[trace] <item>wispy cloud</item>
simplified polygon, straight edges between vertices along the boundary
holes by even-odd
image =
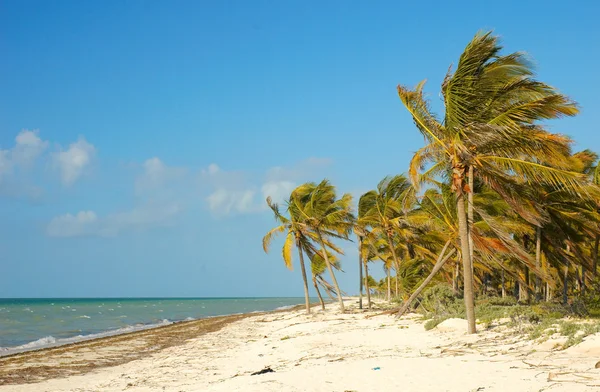
[[[136,198],[131,209],[100,216],[92,209],[68,213],[53,218],[46,227],[46,235],[53,237],[99,236],[108,237],[115,236],[127,231],[142,230],[173,224],[185,206],[204,199],[208,210],[216,217],[228,217],[244,214],[260,213],[266,210],[265,199],[270,196],[277,202],[285,201],[298,182],[308,180],[329,165],[329,160],[308,159],[292,167],[275,167],[268,170],[262,175],[243,171],[225,170],[214,162],[202,169],[194,171],[188,168],[170,166],[157,157],[152,157],[139,166],[141,170],[132,185]]]
[[[12,148],[6,149],[0,149],[0,183],[8,177],[14,174],[15,169],[30,169],[34,164],[37,159],[44,151],[48,147],[48,142],[42,140],[39,136],[39,131],[35,130],[22,130],[15,138],[15,144]]]
[[[53,218],[47,226],[46,231],[47,235],[51,237],[73,237],[92,236],[111,237],[127,231],[144,230],[156,227],[168,226],[172,224],[174,219],[181,210],[180,206],[175,203],[166,205],[149,203],[144,205],[139,206],[128,211],[119,212],[100,217],[93,211],[81,211],[73,215],[69,213]]]
[[[90,165],[96,154],[96,150],[94,146],[86,141],[84,137],[80,137],[77,142],[71,143],[67,149],[63,149],[53,154],[53,162],[60,172],[63,184],[68,186],[71,185],[75,182],[84,174],[86,169]]]
[[[42,189],[28,182],[28,174],[34,167],[37,160],[41,157],[48,146],[48,142],[41,139],[37,130],[22,130],[15,138],[15,143],[13,147],[5,149],[0,149],[0,196],[7,197],[37,199],[42,193]]]
[[[308,181],[332,163],[330,159],[310,158],[291,167],[276,166],[268,169],[264,175],[256,177],[251,174],[238,171],[224,171],[216,164],[212,164],[202,171],[203,180],[208,182],[212,187],[212,191],[206,199],[210,210],[213,214],[220,216],[255,213],[265,211],[267,207],[265,201],[267,197],[271,197],[274,201],[280,203],[286,200],[293,189],[301,182]]]
[[[135,181],[135,189],[137,194],[142,194],[145,192],[163,188],[171,183],[184,179],[184,178],[188,171],[185,167],[177,167],[167,166],[162,160],[157,157],[153,157],[145,161],[143,165],[143,172],[139,175]]]

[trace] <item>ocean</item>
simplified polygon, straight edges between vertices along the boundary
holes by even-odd
[[[281,309],[304,303],[304,298],[94,298],[62,298],[60,299],[0,299],[0,356],[40,348],[54,346],[100,337],[108,336],[170,324],[178,321],[199,319],[213,316]]]

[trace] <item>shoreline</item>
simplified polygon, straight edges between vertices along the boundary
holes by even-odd
[[[345,298],[346,312],[340,314],[336,303],[329,303],[324,311],[314,305],[312,314],[306,315],[302,305],[278,311],[241,314],[187,322],[105,339],[94,346],[87,341],[71,347],[57,348],[22,354],[8,363],[0,362],[0,392],[9,391],[19,392],[144,391],[276,392],[285,391],[355,392],[401,390],[406,391],[497,392],[506,390],[507,386],[516,391],[593,391],[600,387],[600,370],[594,366],[600,358],[600,333],[583,338],[583,343],[558,351],[552,340],[542,343],[528,340],[517,330],[501,323],[489,328],[481,328],[477,335],[466,335],[466,319],[448,319],[427,332],[419,315],[410,314],[401,318],[379,314],[379,305],[371,311],[357,309],[357,298]]]
[[[85,335],[76,335],[60,338],[55,338],[51,335],[44,336],[36,340],[28,341],[16,346],[0,347],[0,359],[11,357],[15,355],[48,349],[69,346],[84,342],[95,341],[101,339],[137,333],[149,330],[171,326],[177,324],[202,320],[209,318],[266,312],[292,309],[300,305],[293,304],[281,306],[271,310],[258,310],[246,312],[239,312],[219,314],[196,318],[188,317],[174,320],[165,318],[161,322],[149,323],[139,323],[113,329],[102,330]],[[262,299],[268,297],[249,297],[240,299]],[[66,298],[66,300],[78,300],[84,298]],[[104,298],[93,298],[93,300],[98,301],[104,300]],[[48,302],[56,299],[53,298],[43,300]],[[116,300],[127,299],[117,297],[112,300]],[[218,300],[227,298],[208,298]],[[146,298],[135,298],[133,299],[146,300]],[[173,299],[177,300],[180,298],[167,298],[169,300]],[[231,297],[234,300],[239,298]],[[157,298],[161,300],[165,298]],[[311,306],[315,306],[314,302]]]
[[[59,357],[65,354],[69,355],[80,350],[111,348],[142,339],[152,341],[161,340],[159,347],[153,347],[137,356],[129,356],[116,359],[107,363],[95,364],[89,363],[82,367],[79,374],[84,374],[90,371],[106,367],[117,366],[152,354],[166,348],[184,344],[189,339],[200,337],[204,334],[217,331],[229,324],[250,317],[273,313],[273,314],[304,309],[304,304],[300,305],[292,305],[268,311],[258,311],[212,316],[191,320],[184,320],[173,322],[167,325],[158,325],[138,330],[119,333],[112,335],[91,338],[73,342],[37,348],[0,355],[0,386],[34,383],[61,376],[64,372],[59,367],[49,368],[43,368],[47,371],[40,371],[39,366],[31,366],[23,368],[15,368],[14,365],[31,362],[36,363],[42,357],[48,361],[52,361],[53,356]],[[168,339],[172,332],[178,332],[172,339]],[[78,372],[72,370],[67,372],[71,375]],[[317,304],[310,304],[312,309]],[[137,350],[144,350],[141,346]]]

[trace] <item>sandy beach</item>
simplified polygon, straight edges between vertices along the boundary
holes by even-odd
[[[178,324],[152,330],[0,359],[0,391],[327,391],[352,392],[401,390],[411,391],[593,391],[600,387],[600,370],[594,367],[600,359],[600,335],[587,336],[582,343],[564,350],[556,349],[559,339],[537,344],[502,326],[486,329],[475,335],[465,335],[465,320],[451,319],[426,332],[419,316],[414,314],[398,319],[385,315],[367,318],[368,312],[357,310],[357,299],[346,299],[349,312],[339,314],[336,304],[330,304],[324,312],[315,307],[311,316],[298,309],[269,313],[230,316]],[[258,375],[251,374],[266,368],[274,371]]]

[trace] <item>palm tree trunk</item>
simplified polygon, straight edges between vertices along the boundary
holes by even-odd
[[[460,264],[458,260],[456,260],[456,262],[453,280],[453,294],[458,297],[459,295],[459,278]]]
[[[473,272],[471,266],[469,242],[468,236],[469,236],[464,196],[463,192],[460,188],[457,192],[457,211],[459,227],[459,233],[461,245],[461,250],[463,262],[464,292],[464,297],[468,326],[468,334],[476,333],[476,329],[474,307],[473,276]]]
[[[363,309],[363,271],[361,251],[362,247],[362,237],[358,235],[358,249],[359,271],[359,281],[360,279],[359,286],[359,309]]]
[[[412,303],[428,285],[434,277],[444,265],[449,258],[454,254],[455,250],[456,249],[452,249],[446,256],[445,254],[448,247],[451,241],[447,241],[438,258],[431,272],[425,279],[421,284],[403,305],[400,309],[398,313],[398,317],[402,316],[406,311]]]
[[[502,269],[501,274],[501,282],[502,298],[504,298],[506,297],[506,293],[505,276],[505,271],[506,270]]]
[[[542,229],[538,226],[536,229],[536,245],[535,264],[538,275],[540,270],[541,264],[541,242],[542,238],[541,237]],[[541,280],[539,276],[536,276],[536,280],[535,291],[536,301],[539,301],[541,298]]]
[[[392,239],[391,230],[390,230],[386,228],[386,233],[390,250],[392,254],[394,265],[399,266],[399,261],[396,253],[396,249],[394,245],[394,243]],[[389,270],[388,272],[388,302],[391,301],[390,284],[390,279]]]
[[[566,305],[568,301],[568,262],[565,260],[564,272],[563,277],[563,297],[562,299],[563,305]]]
[[[366,288],[367,300],[368,309],[371,309],[371,296],[369,284],[368,264],[368,263],[366,260],[364,264],[365,270],[365,284]]]
[[[519,282],[520,288],[519,292],[520,294],[520,298],[519,299],[527,303],[529,303],[530,299],[529,290],[529,268],[525,266],[524,269],[524,282]]]
[[[391,268],[386,268],[387,274],[387,301],[390,302],[391,302]]]
[[[549,283],[547,281],[546,284],[546,301],[548,302],[552,300],[552,291]]]
[[[396,264],[395,267],[396,274],[395,279],[395,295],[397,299],[399,295],[399,281],[398,277],[399,269],[399,264]]]
[[[595,239],[594,247],[593,260],[593,276],[595,277],[597,274],[598,254],[600,242],[600,234],[596,234]]]
[[[324,241],[321,234],[320,230],[317,230],[318,237],[322,248],[324,258],[330,275],[334,284],[335,289],[337,294],[338,300],[340,306],[340,310],[344,313],[345,309],[341,292],[339,286],[328,257],[327,252]]]
[[[586,275],[585,269],[585,265],[582,264],[581,267],[581,295],[584,295],[586,290],[585,273]],[[584,262],[582,259],[582,263]]]
[[[313,274],[312,278],[313,284],[317,293],[322,309],[323,310],[325,310],[325,304],[323,299],[321,295],[315,275]]]
[[[306,313],[310,315],[310,303],[308,287],[307,277],[305,269],[305,266],[302,249],[297,242],[298,253],[299,251],[299,257],[304,286],[305,300]]]
[[[468,195],[467,218],[468,218],[469,248],[470,264],[471,270],[471,274],[474,275],[474,256],[473,233],[472,235],[474,220],[474,206],[473,202],[474,192],[474,169],[472,165],[469,166],[468,174],[469,190]]]

